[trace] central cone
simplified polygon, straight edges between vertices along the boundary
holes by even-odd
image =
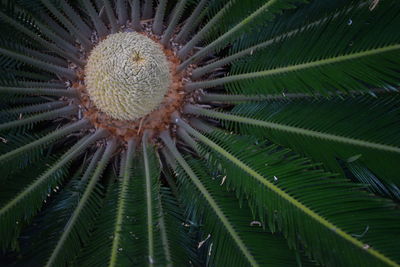
[[[85,72],[85,82],[90,98],[99,110],[115,119],[124,120],[135,120],[148,114],[158,107],[169,88],[171,80],[168,62],[161,46],[149,38],[141,34],[134,32],[128,32],[126,33],[118,33],[110,35],[93,49],[89,57]]]

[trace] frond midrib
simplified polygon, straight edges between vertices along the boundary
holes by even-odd
[[[385,53],[395,51],[400,49],[400,44],[393,44],[387,46],[366,50],[354,53],[346,54],[319,60],[304,63],[300,64],[296,64],[290,65],[283,67],[260,71],[241,74],[232,75],[225,77],[212,80],[206,81],[193,82],[186,85],[186,87],[189,91],[198,88],[206,88],[246,79],[263,78],[284,73],[297,71],[306,69],[313,68],[321,67],[326,65],[339,63],[343,62],[376,55]]]
[[[55,172],[62,166],[63,166],[93,142],[99,138],[103,137],[104,132],[100,131],[83,140],[72,148],[66,153],[64,155],[60,161],[59,161],[46,172],[28,186],[21,192],[12,199],[5,204],[0,210],[0,217],[4,214],[9,210],[16,205],[32,192],[49,179],[52,175]]]
[[[146,138],[147,138],[146,132],[143,136],[142,141],[143,157],[144,167],[146,195],[146,204],[147,226],[147,232],[149,257],[149,261],[151,266],[155,258],[154,251],[154,232],[153,225],[154,227],[153,216],[152,198],[151,191],[152,191],[151,184],[150,165],[148,155]]]
[[[305,205],[265,178],[246,164],[223,148],[208,138],[187,125],[179,118],[177,124],[182,127],[201,141],[226,158],[258,181],[280,197],[284,199],[289,203],[328,229],[331,229],[335,233],[341,237],[354,245],[358,248],[365,251],[385,263],[391,266],[398,266],[398,264],[383,254],[371,247],[366,250],[364,249],[365,244],[355,238],[315,212],[310,208]]]
[[[81,215],[82,210],[84,209],[100,178],[103,172],[103,171],[112,155],[113,152],[116,147],[116,141],[114,140],[108,144],[106,149],[100,161],[99,161],[86,189],[74,211],[67,224],[51,255],[46,264],[46,267],[52,267],[55,263],[60,254],[63,247],[74,228]]]
[[[201,182],[200,180],[186,161],[180,154],[176,148],[168,142],[168,138],[164,135],[163,139],[164,141],[175,158],[191,179],[193,183],[206,200],[215,213],[221,221],[227,231],[238,247],[251,265],[252,266],[260,266],[257,262],[246,245],[235,230],[233,226],[218,205],[211,194],[207,190]]]
[[[283,131],[316,138],[323,140],[328,140],[336,142],[349,144],[373,149],[396,153],[400,153],[400,148],[395,146],[371,142],[354,138],[347,137],[326,133],[320,131],[316,131],[282,124],[260,120],[250,118],[217,111],[198,108],[194,106],[187,106],[186,111],[190,113],[199,114],[210,117],[230,121],[268,128],[270,129]]]
[[[117,254],[119,246],[122,230],[123,219],[124,213],[127,207],[126,202],[128,195],[129,191],[128,189],[131,178],[131,172],[133,160],[134,148],[135,143],[131,140],[128,144],[128,150],[126,154],[126,159],[124,169],[123,177],[122,181],[120,185],[118,200],[116,219],[114,227],[113,235],[114,237],[112,242],[110,259],[108,267],[113,267],[117,265],[117,258],[118,258]]]

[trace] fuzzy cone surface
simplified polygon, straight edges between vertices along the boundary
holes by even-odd
[[[118,33],[107,36],[107,38],[99,43],[91,52],[85,70],[85,81],[89,95],[92,100],[99,109],[114,118],[124,120],[134,120],[146,115],[157,107],[162,100],[170,85],[170,79],[169,66],[166,58],[159,44],[157,44],[149,38],[141,34],[134,32],[129,32],[125,33]]]

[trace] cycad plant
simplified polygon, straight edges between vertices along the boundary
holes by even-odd
[[[398,94],[400,79],[400,2],[393,0],[245,0],[0,0],[0,117],[0,224],[1,266],[312,266],[400,266],[400,179],[400,98]]]

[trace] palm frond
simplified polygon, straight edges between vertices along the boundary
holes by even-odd
[[[106,27],[102,21],[100,19],[94,7],[90,1],[82,1],[82,2],[92,21],[94,25],[96,30],[98,33],[100,37],[104,37],[108,32],[107,28]]]
[[[120,175],[123,182],[112,184],[105,201],[105,207],[100,215],[94,231],[87,245],[81,253],[77,261],[77,265],[88,266],[120,266],[131,263],[131,258],[126,252],[134,247],[135,242],[131,227],[134,220],[133,211],[136,203],[133,202],[133,186],[132,173],[134,161],[135,143],[132,139],[128,146],[128,151],[124,153],[121,161],[127,162],[121,166]]]
[[[223,5],[220,3],[221,6],[218,12],[212,16],[208,22],[193,36],[191,38],[179,51],[177,56],[181,59],[185,59],[195,46],[199,44],[209,33],[214,26],[218,23],[229,10],[229,9],[232,5],[234,1],[230,0],[232,1],[228,1]],[[183,67],[180,68],[183,69]]]
[[[323,99],[312,101],[295,100],[291,101],[238,105],[229,113],[201,109],[191,106],[186,109],[190,112],[200,114],[227,121],[227,127],[232,130],[239,130],[240,132],[268,138],[274,142],[291,148],[324,163],[331,171],[342,172],[337,159],[347,160],[357,156],[358,160],[363,163],[389,183],[398,184],[396,162],[400,160],[399,130],[397,126],[399,101],[398,97],[382,97],[378,99],[371,97],[360,97],[346,100],[335,98],[329,100]]]
[[[88,38],[92,35],[92,31],[88,25],[84,20],[80,14],[72,8],[70,4],[65,0],[58,0],[59,8],[64,11],[67,16],[68,16],[70,21],[75,25],[77,29],[81,32]],[[88,1],[82,1],[85,7],[86,7],[85,3]]]
[[[55,65],[47,62],[27,55],[18,51],[8,49],[0,47],[0,53],[6,56],[11,58],[36,67],[39,69],[51,72],[56,74],[60,74],[68,78],[73,79],[75,79],[74,78],[76,74],[71,70],[67,68]]]
[[[18,31],[26,35],[33,40],[37,42],[42,46],[56,53],[65,58],[70,60],[79,65],[82,65],[82,61],[78,59],[75,55],[77,51],[75,47],[71,44],[48,28],[44,23],[30,15],[24,15],[22,20],[18,21],[8,14],[8,12],[0,10],[0,17],[5,22],[9,24]],[[32,25],[38,26],[36,28],[28,28]],[[40,30],[41,34],[38,34],[37,28],[41,29]],[[47,40],[47,39],[50,39],[55,42],[53,43]]]
[[[240,16],[229,15],[230,18],[240,19],[238,23],[215,40],[206,46],[182,63],[179,67],[180,71],[181,70],[186,67],[190,64],[195,62],[201,59],[212,52],[216,52],[222,48],[228,43],[233,40],[239,37],[244,31],[248,30],[253,27],[257,27],[261,23],[263,24],[273,19],[275,14],[285,9],[293,7],[293,4],[300,2],[305,2],[302,0],[283,0],[279,1],[275,0],[266,1],[252,1],[252,5],[259,5],[255,11],[245,17],[241,19],[240,17]],[[242,13],[245,11],[241,8],[235,8]],[[233,8],[228,11],[232,12]],[[229,25],[228,23],[224,23],[225,25]]]
[[[367,189],[371,192],[383,197],[391,198],[395,201],[400,201],[400,190],[397,186],[393,184],[389,184],[385,182],[380,179],[372,172],[362,164],[356,161],[352,162],[348,162],[344,163],[345,165],[345,171],[346,169],[351,173],[348,175],[356,181],[363,184],[367,185]]]
[[[119,21],[120,24],[123,25],[125,24],[128,18],[128,11],[127,4],[127,0],[117,0],[116,5],[116,10]]]
[[[399,233],[397,228],[399,216],[392,203],[384,200],[371,198],[356,186],[350,183],[345,179],[333,179],[332,175],[319,170],[313,170],[316,166],[295,155],[289,155],[287,151],[276,151],[276,147],[272,146],[264,148],[259,144],[255,147],[257,140],[225,133],[214,132],[209,138],[194,129],[177,117],[175,122],[206,145],[208,153],[212,156],[213,160],[227,172],[227,179],[240,196],[248,198],[253,205],[253,209],[261,213],[261,218],[267,213],[269,225],[272,230],[278,229],[283,231],[291,246],[296,246],[299,242],[305,246],[309,253],[319,261],[326,264],[343,265],[354,265],[373,266],[386,264],[395,266],[398,256],[392,236]],[[368,225],[369,230],[367,235],[356,235],[363,232]]]
[[[153,0],[144,0],[142,11],[142,20],[149,19],[152,17],[153,11]]]
[[[235,93],[248,94],[283,93],[306,93],[310,94],[339,91],[360,90],[367,91],[370,87],[389,88],[397,85],[398,75],[395,64],[400,47],[398,43],[400,37],[394,29],[399,23],[396,3],[390,1],[382,3],[373,13],[366,7],[355,9],[343,15],[334,15],[330,18],[288,39],[281,40],[263,51],[256,52],[246,60],[234,64],[229,76],[213,80],[196,82],[186,85],[187,89],[204,88],[227,84],[227,89]],[[331,35],[336,31],[341,31],[342,35]],[[340,79],[332,79],[332,77],[340,77]],[[376,68],[378,64],[380,68]]]
[[[400,225],[398,164],[400,160],[399,101],[400,3],[388,0],[247,0],[0,0],[0,204],[0,266],[267,266],[399,266]],[[137,113],[118,115],[133,106],[144,112],[144,116],[132,119]],[[97,103],[96,96],[106,99],[103,106]]]
[[[103,0],[105,9],[107,16],[108,19],[111,25],[111,33],[116,33],[118,29],[118,27],[117,20],[115,15],[114,10],[110,1],[111,0]]]
[[[160,43],[167,47],[169,46],[169,43],[172,36],[175,30],[175,28],[178,23],[187,4],[187,0],[182,0],[177,3],[174,11],[171,18],[167,28],[165,31],[163,36]]]
[[[17,262],[16,266],[25,266],[31,264],[43,266],[52,253],[60,237],[63,233],[67,223],[75,209],[85,189],[88,180],[92,174],[104,151],[104,146],[100,146],[91,158],[85,157],[81,165],[73,175],[66,185],[62,187],[61,191],[53,196],[49,197],[47,204],[35,217],[29,227],[27,227],[22,231],[21,250],[22,258]],[[58,217],[55,221],[53,216]]]
[[[154,22],[152,28],[153,32],[158,35],[161,35],[163,29],[163,25],[165,14],[166,9],[167,5],[167,0],[160,0],[160,1],[157,7],[156,13],[154,18]]]
[[[36,178],[28,184],[20,184],[16,187],[12,188],[2,187],[2,196],[0,210],[0,221],[3,226],[0,230],[0,234],[2,237],[1,246],[4,250],[16,237],[12,232],[8,231],[17,222],[27,220],[36,214],[42,205],[48,194],[55,187],[60,184],[66,173],[62,171],[62,168],[70,162],[74,158],[83,152],[84,149],[97,140],[105,136],[106,132],[101,130],[92,135],[84,137],[69,150],[57,161],[51,166],[43,174]]]
[[[52,13],[73,36],[77,38],[77,39],[86,49],[90,49],[92,46],[91,42],[85,34],[78,30],[68,18],[62,14],[50,0],[40,0],[43,5]]]
[[[17,95],[38,95],[57,96],[61,97],[59,96],[73,97],[77,96],[77,93],[75,89],[70,89],[66,90],[64,89],[42,88],[29,88],[9,87],[5,87],[1,86],[0,89],[0,94]]]
[[[253,216],[246,208],[238,209],[240,205],[233,194],[222,190],[222,184],[220,180],[213,177],[205,171],[208,168],[197,160],[191,159],[185,160],[176,148],[168,135],[164,134],[162,138],[170,151],[178,162],[180,167],[175,169],[178,177],[179,187],[179,191],[182,201],[186,207],[186,212],[189,217],[191,213],[202,214],[204,221],[204,230],[209,231],[213,244],[212,261],[221,266],[244,265],[256,266],[269,265],[284,266],[297,265],[295,253],[289,250],[284,239],[279,235],[274,236],[269,232],[264,230],[261,226],[257,227],[252,227]],[[268,247],[273,247],[277,250],[271,251],[265,251],[263,246],[268,244]],[[229,258],[222,255],[231,255]],[[192,193],[198,191],[199,195]]]
[[[102,157],[94,170],[93,174],[87,183],[86,188],[82,195],[66,225],[53,250],[45,265],[49,267],[54,266],[65,266],[78,254],[80,247],[80,242],[86,243],[90,234],[90,229],[102,205],[101,191],[99,187],[99,180],[112,155],[116,148],[116,140],[114,139],[109,141]]]
[[[247,37],[237,41],[230,50],[231,50],[228,56],[201,67],[197,68],[193,71],[192,78],[197,79],[211,71],[245,57],[253,55],[257,51],[262,50],[274,45],[279,41],[284,39],[286,42],[290,42],[292,37],[302,33],[316,25],[317,25],[335,17],[346,14],[352,10],[366,5],[365,2],[361,4],[357,4],[345,5],[343,8],[343,1],[339,1],[321,2],[315,1],[296,10],[296,12],[287,12],[282,15],[271,25],[267,25],[250,33]],[[325,12],[321,9],[320,5],[328,5]],[[318,9],[318,13],[314,11]],[[324,13],[329,11],[329,14]]]
[[[131,11],[131,19],[133,28],[137,31],[142,31],[142,27],[140,23],[140,17],[141,19],[140,12],[141,9],[140,0],[133,0],[131,1],[130,1],[132,13]]]
[[[36,123],[41,121],[54,119],[54,118],[62,116],[67,116],[73,114],[77,112],[77,107],[72,105],[68,106],[57,109],[39,114],[27,117],[28,118],[19,119],[4,123],[0,124],[0,132],[14,128],[23,127],[31,127]]]
[[[174,40],[179,43],[186,41],[186,40],[191,32],[196,28],[205,14],[204,9],[206,9],[209,2],[209,0],[200,0],[193,11],[187,19],[181,29]]]
[[[39,155],[35,155],[37,152],[42,150],[45,146],[50,144],[58,139],[78,130],[81,130],[89,125],[87,120],[83,119],[83,120],[73,123],[62,128],[54,131],[40,138],[35,137],[34,140],[8,152],[4,153],[0,156],[0,167],[10,163],[8,161],[20,155],[24,155],[25,161],[20,159],[16,161],[20,163],[24,161],[24,164],[28,164],[38,158],[40,154]],[[30,155],[30,160],[26,160],[27,155]]]
[[[50,102],[42,103],[38,104],[34,104],[19,106],[21,105],[16,105],[11,108],[4,109],[0,109],[0,113],[2,116],[1,122],[9,121],[13,119],[20,118],[26,114],[32,114],[39,113],[63,107],[67,105],[68,104],[62,101],[52,101]]]

